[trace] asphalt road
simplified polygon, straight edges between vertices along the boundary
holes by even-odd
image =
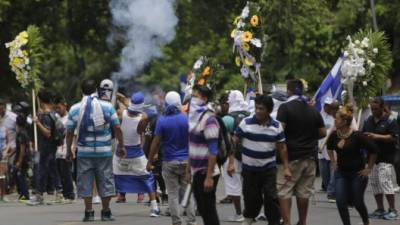
[[[83,201],[78,199],[75,203],[66,205],[46,205],[33,207],[18,203],[14,195],[9,197],[12,202],[0,204],[0,225],[75,225],[88,224],[81,222],[83,214]],[[167,225],[172,223],[170,217],[163,216],[156,218],[149,218],[149,207],[145,204],[136,204],[136,195],[128,195],[128,203],[122,204],[116,204],[114,198],[111,208],[116,218],[115,222],[109,223],[115,225]],[[309,213],[309,225],[340,225],[341,223],[335,204],[326,202],[325,194],[317,192],[311,202],[311,207]],[[241,224],[227,221],[234,214],[233,205],[217,204],[220,219],[224,225],[233,224]],[[369,211],[373,211],[376,208],[371,192],[366,192],[366,200]],[[372,220],[371,225],[400,225],[400,220],[394,221]],[[96,215],[96,222],[89,224],[96,225],[104,225],[105,223],[100,221],[100,205],[95,205]],[[355,225],[362,223],[355,209],[350,211],[352,218],[352,224]],[[222,184],[220,184],[218,195],[218,199],[222,199],[224,196]],[[297,222],[297,212],[293,206],[293,223]],[[400,209],[400,195],[397,193],[397,209]],[[255,224],[267,224],[266,222],[260,221]],[[197,224],[203,224],[200,217]],[[167,206],[162,206],[163,210]],[[320,180],[317,180],[318,185]]]

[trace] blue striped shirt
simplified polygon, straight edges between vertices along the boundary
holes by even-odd
[[[241,146],[242,156],[243,170],[248,171],[264,171],[276,167],[276,143],[280,143],[285,142],[285,138],[284,131],[280,122],[270,118],[269,122],[265,126],[258,123],[255,116],[251,116],[242,120],[235,132],[235,135],[241,139]]]
[[[78,140],[77,146],[78,150],[77,157],[112,157],[112,127],[120,124],[116,111],[113,106],[109,103],[104,101],[99,100],[101,105],[106,122],[102,127],[94,129],[94,126],[89,126],[83,135],[85,136],[84,141],[80,142]],[[72,130],[76,130],[78,122],[80,113],[81,103],[77,103],[71,107],[69,112],[67,125],[67,129]]]

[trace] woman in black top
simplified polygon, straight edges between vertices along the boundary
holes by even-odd
[[[330,157],[332,165],[336,171],[335,179],[336,197],[336,202],[340,216],[344,225],[351,225],[348,207],[349,202],[352,202],[362,218],[364,225],[369,225],[368,212],[364,200],[364,193],[368,183],[368,177],[373,167],[377,154],[378,148],[361,133],[362,132],[352,130],[350,126],[353,119],[353,112],[351,106],[344,106],[336,113],[335,125],[337,130],[332,133],[328,139],[327,143],[328,153]],[[368,154],[368,162],[366,167],[366,160],[364,150],[366,150]],[[337,155],[337,161],[336,161],[333,150]]]

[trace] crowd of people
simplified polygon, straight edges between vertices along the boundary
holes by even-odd
[[[303,95],[303,82],[295,79],[287,81],[287,93],[280,92],[249,94],[234,90],[224,92],[216,101],[213,91],[207,85],[194,85],[189,97],[173,91],[169,92],[156,104],[141,92],[135,92],[129,97],[115,93],[112,81],[105,80],[98,84],[92,80],[84,80],[81,85],[83,99],[70,107],[64,98],[43,90],[38,95],[40,106],[36,117],[31,116],[29,103],[20,102],[7,109],[6,101],[0,100],[0,202],[8,201],[6,195],[16,189],[20,202],[33,206],[45,204],[44,194],[54,195],[54,203],[72,203],[77,198],[84,200],[84,222],[95,221],[94,203],[102,202],[101,221],[115,221],[109,203],[115,196],[117,204],[126,202],[126,194],[137,194],[139,203],[148,194],[151,218],[161,215],[160,203],[168,200],[168,210],[173,224],[196,224],[196,212],[200,215],[205,225],[219,225],[216,194],[218,183],[223,178],[226,197],[221,203],[232,203],[234,211],[231,221],[249,225],[264,217],[272,225],[291,225],[292,197],[296,198],[298,213],[298,225],[306,225],[310,199],[314,193],[314,182],[318,171],[321,176],[321,190],[326,192],[328,202],[336,203],[343,225],[350,225],[349,206],[356,209],[365,225],[370,225],[369,218],[392,220],[400,218],[395,207],[395,196],[399,182],[399,134],[398,115],[379,97],[370,100],[371,115],[362,124],[354,120],[354,107],[350,104],[343,105],[329,97],[325,98],[321,113],[314,106],[314,102]],[[369,212],[363,199],[369,182],[376,201],[376,210]],[[34,125],[37,129],[38,149],[34,149]],[[385,197],[389,207],[384,207]]]

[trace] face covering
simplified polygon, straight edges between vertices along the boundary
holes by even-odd
[[[198,105],[198,106],[203,105],[206,103],[205,101],[197,97],[192,97],[191,102],[191,104]]]

